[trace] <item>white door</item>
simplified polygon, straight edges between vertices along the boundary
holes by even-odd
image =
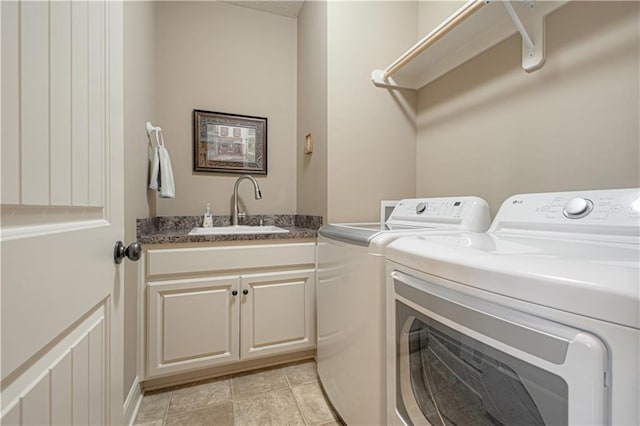
[[[122,422],[123,390],[122,353],[123,266],[113,263],[114,242],[123,238],[123,90],[122,3],[90,1],[1,1],[2,59],[2,127],[1,330],[1,424],[118,424]]]

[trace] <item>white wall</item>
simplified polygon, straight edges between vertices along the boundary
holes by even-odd
[[[197,173],[192,172],[192,110],[197,109],[264,117],[268,117],[268,177],[256,177],[262,189],[263,200],[255,201],[250,183],[244,182],[240,188],[240,194],[249,214],[274,213],[296,213],[296,80],[297,24],[295,19],[279,16],[219,2],[157,2],[157,124],[163,128],[167,147],[171,155],[176,183],[176,199],[158,199],[158,215],[201,215],[207,202],[212,202],[213,214],[230,214],[233,186],[238,175]]]
[[[529,75],[521,69],[521,43],[519,35],[512,37],[432,83],[419,92],[417,146],[417,196],[476,195],[484,197],[491,206],[494,214],[504,199],[515,193],[634,187],[640,186],[639,121],[639,19],[637,2],[603,2],[572,2],[550,15],[546,22],[546,62],[543,68]]]
[[[415,196],[415,94],[390,91],[374,87],[370,80],[372,70],[384,68],[417,40],[417,3],[397,1],[366,1],[362,2],[328,2],[328,56],[327,60],[328,98],[328,216],[329,222],[376,221],[379,217],[380,200]]]
[[[321,216],[327,217],[327,176],[328,172],[327,155],[328,151],[327,128],[327,4],[323,1],[305,1],[298,17],[298,78],[297,101],[298,120],[297,125],[297,214]],[[305,154],[303,145],[306,134],[312,134],[314,148],[312,154]]]
[[[156,113],[155,88],[156,18],[155,14],[156,6],[155,2],[124,2],[124,129],[125,175],[125,242],[129,243],[136,240],[136,219],[154,215],[156,204],[156,195],[147,189],[148,140],[145,130],[146,121],[155,121]],[[124,396],[126,397],[136,376],[137,338],[137,271],[139,264],[131,262],[124,262],[125,272],[124,381]]]

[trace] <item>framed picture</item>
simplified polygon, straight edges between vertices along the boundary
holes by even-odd
[[[194,126],[194,172],[214,172],[267,175],[267,118],[223,113],[199,110],[193,110]]]

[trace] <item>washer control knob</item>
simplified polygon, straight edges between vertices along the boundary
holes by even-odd
[[[417,214],[421,214],[425,212],[428,204],[424,202],[421,202],[416,205],[416,212]]]
[[[570,200],[566,202],[564,206],[563,213],[566,217],[572,219],[576,219],[584,217],[588,215],[592,211],[593,207],[592,201],[581,197],[570,199]]]

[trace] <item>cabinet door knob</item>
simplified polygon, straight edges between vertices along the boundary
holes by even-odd
[[[238,292],[237,290],[233,290],[232,292],[232,296],[237,296]]]
[[[242,291],[243,295],[248,295],[249,291],[246,289],[245,289]]]

